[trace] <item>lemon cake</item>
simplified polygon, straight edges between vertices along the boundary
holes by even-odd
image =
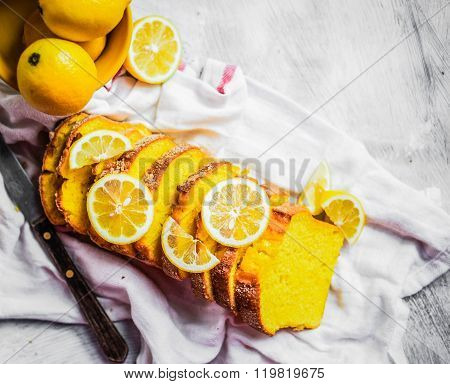
[[[187,234],[194,236],[196,228],[196,218],[201,211],[203,201],[204,197],[209,191],[213,187],[218,183],[223,180],[237,176],[240,170],[228,162],[224,161],[210,162],[188,178],[185,183],[181,184],[178,188],[179,194],[177,202],[172,212],[172,216]],[[189,274],[178,269],[169,262],[163,264],[164,271],[170,276],[176,279],[182,280],[188,277]]]
[[[244,322],[265,333],[272,335],[278,330],[284,328],[292,328],[296,330],[319,327],[322,318],[333,272],[344,238],[340,230],[336,226],[314,219],[309,212],[303,211],[293,216],[283,236],[268,241],[264,236],[247,249],[236,273],[235,302],[237,314]]]
[[[314,218],[306,208],[288,203],[288,194],[266,185],[261,186],[270,198],[264,207],[266,220],[259,228],[261,236],[243,244],[232,243],[236,248],[220,244],[209,226],[206,196],[234,178],[245,177],[239,168],[226,161],[212,160],[202,149],[189,145],[177,145],[171,137],[164,135],[152,135],[147,127],[140,124],[118,123],[101,116],[90,116],[82,112],[64,120],[54,132],[45,152],[39,183],[40,193],[45,212],[54,225],[68,224],[75,232],[89,235],[92,241],[103,248],[130,257],[134,257],[148,264],[162,269],[166,275],[178,280],[190,278],[192,289],[196,296],[218,304],[230,311],[252,327],[269,335],[275,334],[279,329],[290,328],[297,330],[319,327],[323,315],[332,276],[344,239],[343,231],[336,226]],[[145,223],[139,219],[130,219],[137,210],[132,204],[126,221],[110,221],[110,216],[105,216],[107,224],[134,223],[136,229],[141,222],[141,229],[132,239],[122,233],[110,237],[96,221],[103,210],[96,217],[91,192],[89,210],[93,224],[103,236],[119,243],[136,242],[122,245],[110,243],[100,236],[91,225],[87,213],[86,203],[88,191],[95,191],[101,182],[112,177],[131,180],[146,196]],[[113,158],[82,167],[69,166],[70,151],[75,142],[82,137],[99,130],[111,130],[129,138],[126,148],[133,148]],[[165,256],[161,245],[162,227],[169,217],[173,218],[169,223],[181,230],[180,238],[189,238],[197,269],[182,263],[165,248],[172,261]],[[122,194],[123,202],[131,194],[119,188],[114,189]],[[209,268],[199,261],[209,259]],[[203,272],[189,273],[179,269],[177,265],[186,270]],[[220,214],[229,212],[227,204],[227,210],[215,210]],[[100,194],[94,202],[102,202]],[[219,227],[224,218],[219,215]],[[146,189],[138,180],[145,182]]]
[[[111,130],[125,135],[133,145],[142,138],[151,134],[151,132],[145,125],[141,124],[122,123],[113,121],[103,116],[88,116],[80,121],[70,133],[65,143],[65,146],[58,163],[57,172],[63,181],[57,191],[56,198],[56,206],[63,215],[66,222],[74,231],[83,235],[87,234],[90,226],[86,208],[86,196],[90,186],[93,181],[92,166],[89,165],[79,169],[70,169],[69,162],[70,148],[76,140],[89,133],[100,130]]]
[[[199,169],[207,160],[206,154],[200,149],[196,147],[187,145],[182,145],[173,148],[159,159],[146,171],[143,179],[148,188],[152,192],[154,204],[154,215],[152,223],[146,234],[134,244],[134,246],[141,258],[150,261],[151,263],[161,267],[165,272],[167,264],[173,265],[166,258],[162,250],[161,241],[161,236],[162,226],[171,213],[173,205],[176,201],[178,194],[177,186],[185,182],[188,177]]]
[[[145,137],[136,144],[135,148],[122,154],[116,161],[105,164],[100,163],[94,166],[93,173],[97,175],[98,179],[108,174],[117,173],[124,173],[137,179],[142,180],[146,170],[165,153],[176,145],[169,136],[157,134]],[[126,256],[133,257],[137,257],[143,261],[148,262],[153,261],[136,254],[135,248],[132,244],[120,245],[110,243],[106,241],[98,235],[91,225],[88,232],[92,241],[101,247]]]

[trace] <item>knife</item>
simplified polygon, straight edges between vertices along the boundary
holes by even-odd
[[[0,171],[3,176],[5,187],[10,198],[14,201],[29,223],[35,235],[67,283],[84,317],[93,331],[106,357],[112,362],[123,363],[128,353],[128,346],[104,310],[86,281],[75,265],[65,249],[53,226],[49,221],[44,213],[38,193],[19,162],[6,144],[1,134],[0,136]]]

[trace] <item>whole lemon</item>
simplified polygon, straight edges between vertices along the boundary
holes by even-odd
[[[112,31],[120,21],[130,0],[39,0],[39,8],[45,23],[53,33],[63,38],[75,41],[88,41],[105,35]]]
[[[58,38],[58,36],[51,31],[44,22],[38,10],[37,10],[28,17],[27,21],[24,25],[23,43],[26,47],[30,45],[34,42],[40,39],[45,38]],[[77,43],[91,56],[91,58],[95,61],[100,55],[104,49],[106,42],[106,36],[103,36],[89,41]]]
[[[17,79],[20,92],[26,101],[34,108],[45,113],[58,116],[64,116],[78,112],[87,104],[99,84],[97,78],[97,71],[94,62],[84,49],[75,43],[64,40],[51,38],[38,40],[26,48],[19,59],[17,70]]]
[[[78,43],[91,57],[94,61],[100,56],[104,49],[106,45],[106,36],[104,36],[85,42],[80,42]]]

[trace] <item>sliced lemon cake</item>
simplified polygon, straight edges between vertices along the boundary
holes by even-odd
[[[178,196],[178,185],[183,184],[189,176],[196,172],[200,167],[208,161],[206,154],[200,149],[196,147],[187,145],[181,145],[172,149],[155,162],[145,173],[143,180],[153,195],[154,207],[154,215],[152,224],[147,233],[139,240],[134,245],[140,257],[149,261],[153,264],[163,267],[167,263],[171,264],[164,255],[161,245],[161,236],[162,226],[170,214]]]
[[[197,172],[190,176],[183,184],[178,187],[179,194],[177,202],[172,212],[172,216],[187,234],[194,236],[196,228],[196,219],[201,211],[203,200],[206,194],[219,182],[236,176],[240,174],[240,169],[228,162],[223,161],[209,163],[203,167]],[[189,274],[180,270],[167,260],[163,258],[163,268],[166,274],[176,279],[181,280],[187,278]]]
[[[84,136],[93,132],[103,130],[113,131],[126,136],[133,145],[142,138],[151,134],[151,132],[145,125],[141,124],[121,123],[113,121],[102,116],[88,116],[78,123],[76,128],[71,131],[65,143],[65,147],[61,155],[57,168],[58,175],[64,179],[57,192],[56,200],[56,204],[58,208],[63,215],[66,222],[76,232],[87,235],[89,227],[89,221],[86,208],[86,196],[89,188],[93,181],[92,166],[88,165],[78,169],[71,169],[70,164],[70,151],[73,144]]]
[[[245,322],[257,329],[270,335],[283,328],[292,328],[298,330],[306,328],[315,328],[320,325],[335,265],[344,240],[342,233],[336,226],[317,220],[308,212],[302,211],[292,217],[284,235],[280,238],[273,238],[268,243],[264,237],[252,244],[246,251],[236,273],[235,303],[238,316]]]
[[[119,173],[126,174],[141,181],[147,168],[152,166],[158,159],[173,148],[175,144],[169,136],[161,135],[152,135],[146,137],[137,143],[134,149],[126,152],[122,155],[116,161],[105,164],[100,163],[94,167],[93,173],[97,175],[97,178],[101,178],[109,174],[117,174]],[[110,243],[102,238],[91,225],[89,229],[89,235],[92,241],[101,247],[123,255],[132,257],[136,256],[143,261],[148,262],[153,261],[141,255],[137,255],[132,244],[119,245]]]

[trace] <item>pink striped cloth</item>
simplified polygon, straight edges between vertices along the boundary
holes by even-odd
[[[175,76],[161,87],[140,83],[123,73],[97,92],[87,107],[87,112],[107,115],[118,120],[137,120],[149,122],[158,131],[168,132],[178,138],[204,146],[219,157],[238,161],[251,157],[266,162],[274,159],[284,164],[284,170],[306,163],[304,181],[323,158],[329,163],[333,177],[334,188],[346,189],[356,194],[363,202],[369,222],[356,246],[343,248],[332,285],[342,292],[343,307],[333,293],[329,295],[322,325],[316,330],[300,332],[285,330],[270,338],[241,323],[220,307],[194,298],[187,282],[175,282],[154,269],[145,274],[123,260],[67,233],[61,236],[67,248],[90,282],[113,320],[132,319],[141,334],[141,350],[137,359],[138,363],[274,362],[295,363],[376,362],[406,362],[401,343],[410,310],[401,298],[414,293],[449,269],[450,217],[421,193],[401,183],[376,163],[361,144],[323,121],[308,117],[308,112],[291,100],[244,76],[240,68],[213,60],[203,63],[195,62],[181,65]],[[69,323],[84,322],[66,286],[32,235],[20,212],[16,211],[0,184],[0,319],[36,319]],[[57,119],[39,113],[29,108],[14,90],[0,82],[0,131],[19,154],[31,176],[36,177],[47,131],[53,129]],[[288,175],[274,172],[270,180],[289,187]],[[306,122],[268,151],[264,151],[301,121]]]

